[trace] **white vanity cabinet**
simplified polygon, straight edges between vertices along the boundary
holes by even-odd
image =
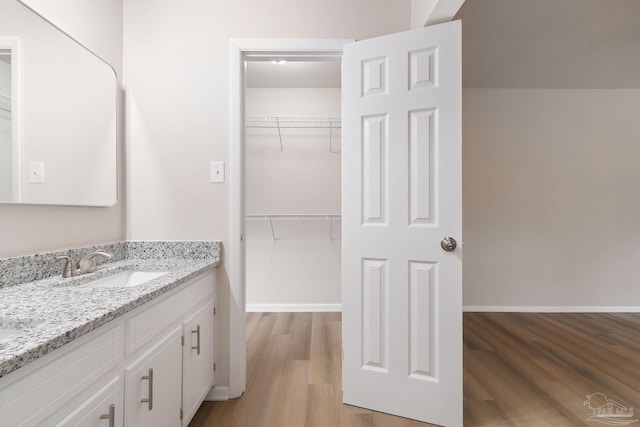
[[[213,367],[214,357],[214,301],[210,301],[197,309],[193,315],[185,320],[183,327],[185,342],[183,349],[183,395],[184,427],[192,419],[214,382],[214,371]]]
[[[125,376],[125,426],[151,426],[155,427],[187,425],[214,384],[214,318],[215,294],[210,284],[214,276],[207,276],[196,281],[172,297],[161,301],[125,320],[127,365]],[[145,403],[140,403],[150,392],[153,397],[152,409]]]
[[[182,328],[178,327],[161,337],[159,342],[150,349],[125,370],[125,426],[162,426],[181,427],[181,418],[180,420],[182,377]]]
[[[186,426],[214,384],[215,273],[209,271],[129,312],[16,371],[0,379],[0,426],[157,427],[175,427]]]

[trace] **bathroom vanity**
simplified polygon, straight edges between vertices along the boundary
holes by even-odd
[[[95,273],[64,279],[57,276],[0,289],[0,424],[10,426],[180,426],[187,425],[214,384],[214,354],[216,290],[215,268],[220,261],[218,256],[201,259],[157,258],[157,254],[139,258],[128,257],[101,266]],[[143,279],[129,283],[112,280],[121,276],[130,276],[130,272],[143,273]]]

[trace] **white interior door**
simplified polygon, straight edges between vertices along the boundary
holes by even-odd
[[[343,278],[343,398],[346,403],[445,426],[462,426],[462,374],[461,247],[448,252],[441,247],[441,240],[447,236],[461,242],[461,28],[458,21],[345,45],[343,60]]]

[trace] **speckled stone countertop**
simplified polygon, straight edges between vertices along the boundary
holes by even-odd
[[[58,275],[22,284],[0,287],[0,378],[12,372],[149,301],[185,283],[196,276],[213,270],[220,262],[219,242],[213,242],[202,250],[203,242],[198,242],[198,253],[207,252],[204,256],[190,256],[189,243],[165,242],[163,250],[158,250],[159,242],[123,242],[125,246],[133,244],[126,258],[100,265],[96,272],[70,278],[63,278]],[[164,275],[137,286],[127,287],[82,287],[85,283],[126,270],[155,271],[167,271]]]

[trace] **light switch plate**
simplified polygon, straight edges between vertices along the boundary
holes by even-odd
[[[29,182],[33,184],[44,184],[44,162],[29,162]]]
[[[210,179],[212,183],[225,183],[225,171],[224,162],[210,162]]]

